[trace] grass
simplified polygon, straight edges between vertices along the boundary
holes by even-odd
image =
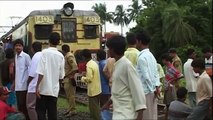
[[[66,99],[61,97],[58,98],[57,106],[59,109],[62,108],[66,109],[70,106],[69,105]],[[76,108],[77,112],[89,112],[88,106],[83,105],[76,103]]]

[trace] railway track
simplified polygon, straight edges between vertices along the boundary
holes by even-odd
[[[75,99],[76,97],[76,103],[83,104],[81,105],[86,105],[87,107],[88,103],[88,98],[87,94],[86,89],[78,88],[76,90],[76,94]],[[164,118],[165,114],[165,105],[160,103],[163,101],[159,100],[160,102],[158,105],[158,120],[162,120],[166,119]],[[64,97],[66,97],[65,94],[64,90],[61,90],[59,94],[59,96],[66,98]]]
[[[75,99],[77,103],[84,105],[88,105],[88,99],[86,89],[78,88],[76,88],[76,92]],[[61,89],[59,93],[59,96],[65,98],[66,98],[66,97],[65,93],[63,89]]]

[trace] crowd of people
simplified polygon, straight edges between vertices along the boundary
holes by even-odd
[[[212,53],[211,48],[206,48],[202,50],[204,58],[196,58],[195,49],[189,48],[186,52],[188,59],[184,64],[178,56],[176,49],[172,48],[166,53],[161,56],[163,67],[159,64],[149,48],[150,36],[144,31],[137,33],[128,33],[126,37],[117,35],[107,40],[106,45],[108,49],[107,51],[101,49],[97,51],[97,59],[93,59],[91,51],[88,49],[81,50],[80,54],[85,63],[85,70],[79,70],[75,57],[70,51],[70,46],[65,44],[61,46],[61,52],[57,48],[60,42],[60,35],[54,31],[49,38],[49,48],[42,50],[42,45],[39,41],[32,44],[32,51],[34,54],[32,58],[23,51],[24,45],[22,40],[18,39],[13,42],[13,48],[4,49],[3,44],[0,42],[1,48],[5,51],[1,52],[1,65],[0,105],[0,120],[5,120],[11,117],[21,120],[57,120],[57,100],[61,84],[62,82],[69,105],[68,110],[64,113],[65,117],[71,117],[77,114],[75,100],[76,85],[75,78],[75,74],[79,72],[82,76],[81,81],[87,84],[87,93],[89,100],[89,109],[91,119],[98,120],[122,120],[126,119],[147,120],[158,120],[158,100],[162,98],[166,108],[165,119],[174,120],[207,120],[212,119],[211,113],[212,107]],[[180,86],[180,81],[186,80],[186,87]]]

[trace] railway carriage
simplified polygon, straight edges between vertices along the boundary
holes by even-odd
[[[90,49],[93,53],[94,56],[96,52],[101,46],[100,35],[100,26],[101,28],[100,18],[97,13],[93,11],[75,10],[73,3],[66,3],[62,9],[44,10],[36,10],[31,12],[27,17],[14,27],[7,33],[1,37],[1,40],[6,40],[8,39],[15,40],[19,38],[24,41],[24,51],[32,56],[31,49],[33,42],[38,41],[42,43],[42,47],[43,49],[48,47],[48,38],[51,32],[58,32],[61,36],[61,42],[58,46],[58,49],[61,50],[61,45],[65,44],[69,45],[72,52],[76,55],[77,63],[81,63],[81,58],[77,56],[79,56],[79,51],[83,49]],[[85,84],[81,83],[79,77],[80,79],[81,74],[77,74],[76,78],[77,86],[85,88]]]

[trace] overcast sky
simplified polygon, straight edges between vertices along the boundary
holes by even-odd
[[[16,24],[26,17],[31,11],[36,10],[55,9],[61,9],[65,3],[70,2],[74,3],[74,9],[83,10],[91,10],[91,7],[96,3],[105,3],[107,7],[107,11],[110,12],[114,12],[116,6],[122,4],[126,10],[131,3],[131,0],[78,0],[68,1],[64,0],[62,1],[58,1],[54,0],[56,1],[0,1],[0,26],[8,26],[14,25]],[[113,24],[109,24],[108,22],[107,27],[107,32],[113,31],[116,32],[120,32],[120,26],[116,26]],[[124,28],[124,33],[128,31],[130,30],[128,29],[136,25],[134,24],[136,23],[131,23],[129,26]],[[2,28],[0,27],[0,32],[7,31],[10,29]],[[11,19],[11,17],[20,17],[20,20],[19,18],[15,18]],[[0,38],[3,34],[5,33],[0,33]]]

